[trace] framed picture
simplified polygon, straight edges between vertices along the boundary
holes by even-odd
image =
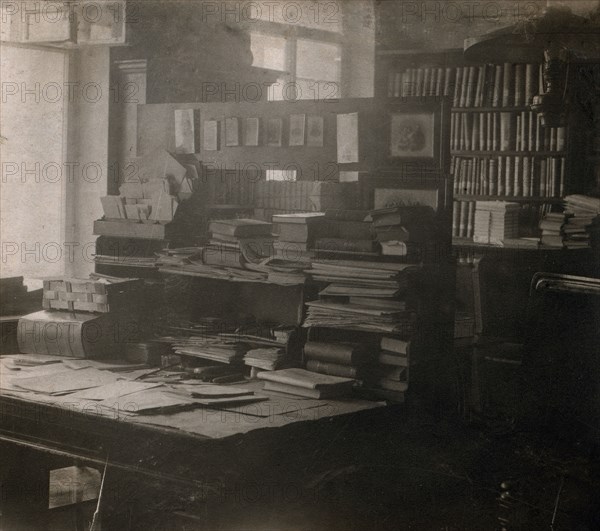
[[[235,117],[225,118],[225,145],[228,147],[232,147],[239,146],[239,119]]]
[[[215,151],[219,149],[219,122],[215,120],[206,120],[203,124],[203,144],[204,150],[211,151]]]
[[[267,121],[267,126],[266,137],[268,146],[277,147],[282,147],[282,136],[283,122],[281,118],[269,118]]]
[[[445,134],[449,121],[449,105],[444,99],[413,99],[407,98],[403,102],[390,104],[387,108],[388,123],[386,125],[386,132],[387,166],[402,169],[402,175],[408,175],[420,172],[431,173],[447,173],[449,169],[449,147],[448,143],[449,135]]]
[[[289,144],[289,146],[304,146],[306,114],[291,114],[290,117]]]
[[[307,147],[323,147],[324,141],[324,120],[322,116],[316,115],[309,115],[307,118]]]
[[[429,206],[440,215],[447,215],[452,206],[448,179],[441,175],[437,176],[417,177],[403,177],[392,171],[372,173],[359,173],[359,180],[360,192],[364,209],[379,209],[402,205],[422,205]]]
[[[246,119],[245,126],[244,144],[247,146],[259,146],[259,118],[255,117],[250,117]]]

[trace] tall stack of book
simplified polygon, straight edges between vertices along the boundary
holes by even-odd
[[[369,215],[369,211],[365,210],[326,210],[325,217],[321,232],[315,243],[315,250],[333,254],[338,253],[342,254],[347,253],[369,254],[376,252],[376,244],[370,223],[364,219]]]
[[[554,247],[564,247],[564,235],[563,228],[569,216],[565,213],[551,212],[545,215],[539,223],[539,227],[542,231],[541,242],[544,245]]]
[[[304,347],[304,354],[306,361],[306,368],[308,371],[335,376],[357,379],[362,379],[365,365],[373,357],[364,344],[357,343],[314,341],[308,341]]]
[[[309,256],[308,252],[312,247],[324,219],[325,214],[320,212],[310,212],[306,213],[280,214],[273,215],[272,219],[274,226],[274,230],[277,236],[277,240],[273,242],[274,256],[286,260],[306,260]]]
[[[577,194],[573,194],[565,197],[565,212],[569,215],[563,228],[564,238],[564,245],[568,248],[585,248],[591,245],[596,246],[600,241],[600,198],[596,198]]]
[[[500,201],[477,201],[476,204],[474,218],[474,228],[473,241],[477,243],[494,244],[502,244],[505,239],[517,238],[519,229],[518,218],[520,209],[519,204]]]
[[[434,213],[432,207],[416,205],[414,206],[399,206],[372,211],[367,219],[372,220],[372,228],[381,247],[381,255],[398,256],[405,256],[412,254],[432,239]]]
[[[319,300],[307,302],[308,310],[303,327],[319,326],[343,329],[411,334],[415,325],[415,313],[408,308],[405,301],[397,300],[398,296],[406,291],[409,281],[409,276],[419,268],[415,265],[407,264],[337,260],[317,260],[312,263],[312,267],[308,272],[316,282],[325,282],[329,284],[319,292]]]
[[[382,337],[380,343],[381,350],[377,355],[376,359],[369,368],[369,375],[365,381],[365,387],[379,396],[394,402],[402,402],[404,398],[404,393],[408,387],[409,354],[410,346],[410,340],[390,337]]]

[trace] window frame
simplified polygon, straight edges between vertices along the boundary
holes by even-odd
[[[320,43],[340,45],[340,55],[339,80],[334,82],[338,85],[338,96],[342,97],[342,89],[345,70],[345,60],[344,37],[342,33],[296,25],[289,25],[276,22],[256,21],[253,26],[249,31],[251,35],[256,33],[279,37],[283,37],[286,41],[285,52],[285,58],[286,70],[281,74],[288,84],[296,84],[298,79],[297,72],[297,51],[298,39],[315,41]]]

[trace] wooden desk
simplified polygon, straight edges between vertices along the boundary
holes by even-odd
[[[108,455],[110,467],[162,481],[195,484],[206,482],[209,477],[224,477],[224,462],[228,465],[259,457],[252,452],[257,445],[267,449],[281,439],[318,434],[320,441],[326,440],[337,420],[343,424],[353,417],[384,408],[384,403],[354,399],[338,400],[313,400],[273,393],[261,393],[262,382],[249,382],[243,385],[269,397],[268,401],[223,410],[201,407],[169,414],[133,415],[122,412],[101,413],[94,402],[76,403],[68,398],[37,395],[33,398],[5,392],[0,396],[0,441],[103,466]],[[131,409],[131,404],[123,404],[124,409]]]

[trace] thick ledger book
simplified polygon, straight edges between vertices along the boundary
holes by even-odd
[[[315,341],[310,341],[305,344],[304,349],[305,356],[309,359],[322,361],[342,365],[359,365],[368,361],[369,355],[363,345],[352,343],[334,343]]]
[[[115,352],[117,345],[115,339],[115,323],[110,314],[103,314],[81,313],[54,311],[40,311],[26,316],[19,319],[17,337],[20,352],[27,354],[39,354],[56,355],[79,358],[87,358],[100,357],[109,352]]]

